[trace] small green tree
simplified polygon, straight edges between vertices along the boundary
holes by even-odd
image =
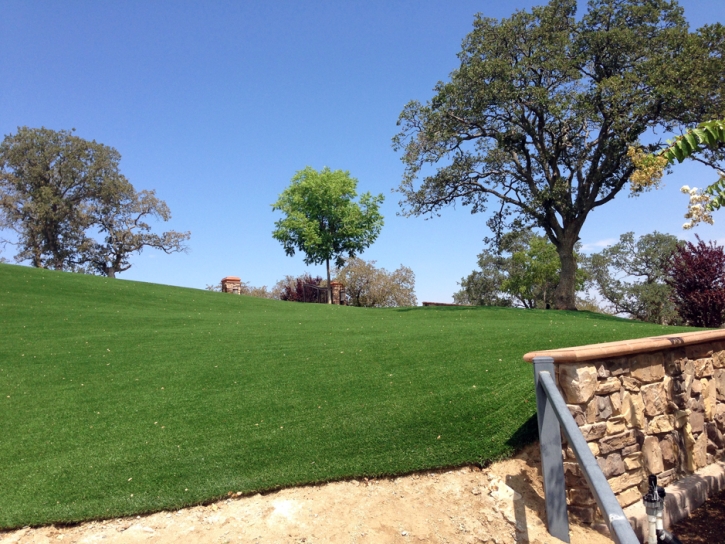
[[[636,242],[633,233],[629,232],[620,236],[620,241],[598,253],[591,255],[588,265],[591,283],[609,304],[612,312],[616,314],[625,313],[638,320],[666,325],[676,324],[680,321],[671,298],[673,294],[672,288],[666,282],[666,272],[671,257],[679,243],[675,236],[656,232],[642,236]]]
[[[526,308],[548,308],[554,304],[554,295],[561,273],[561,263],[555,247],[546,237],[535,234],[528,230],[522,229],[507,233],[497,240],[491,240],[489,246],[478,257],[479,270],[474,271],[460,282],[462,289],[453,296],[455,302],[475,305],[518,306]],[[577,270],[575,286],[578,291],[583,287],[585,276],[584,270]],[[575,258],[579,260],[579,255],[575,253]]]
[[[384,199],[384,195],[372,196],[369,192],[360,195],[359,202],[355,202],[357,182],[347,171],[337,170],[333,171],[326,167],[320,173],[309,166],[295,174],[289,186],[272,206],[275,211],[280,211],[286,216],[275,223],[273,235],[283,246],[287,255],[292,257],[297,250],[305,253],[305,264],[326,264],[328,288],[330,284],[330,260],[339,268],[345,264],[344,254],[351,258],[362,252],[374,242],[383,227],[383,217],[378,210]],[[333,299],[329,293],[328,304]]]
[[[531,235],[527,241],[527,247],[513,253],[511,257],[511,264],[508,276],[502,284],[502,289],[521,302],[524,307],[529,308],[539,307],[550,308],[554,301],[554,293],[559,281],[561,269],[561,264],[554,245],[543,236]]]

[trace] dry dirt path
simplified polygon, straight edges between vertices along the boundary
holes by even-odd
[[[295,544],[338,543],[484,543],[497,544],[527,542],[534,544],[560,544],[560,541],[549,536],[543,522],[543,498],[537,446],[528,448],[512,459],[494,464],[482,470],[475,467],[466,467],[449,471],[421,473],[398,478],[340,482],[288,489],[262,495],[226,499],[214,504],[138,517],[89,522],[71,527],[45,527],[0,533],[0,544],[134,543],[174,544],[271,543]],[[571,529],[571,544],[611,544],[611,540],[590,529],[574,525]]]

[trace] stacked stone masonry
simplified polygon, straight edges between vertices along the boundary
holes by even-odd
[[[648,475],[655,474],[660,485],[665,486],[725,456],[725,340],[698,344],[677,346],[657,351],[572,363],[557,364],[557,382],[570,411],[609,482],[622,507],[641,501]],[[601,517],[572,450],[563,442],[565,479],[570,512],[588,523],[598,522]]]

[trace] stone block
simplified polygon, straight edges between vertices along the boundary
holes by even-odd
[[[643,448],[644,466],[649,474],[658,474],[664,470],[663,460],[659,440],[653,436],[646,436],[644,440]]]
[[[648,434],[655,434],[668,433],[674,430],[674,424],[673,426],[674,417],[669,415],[663,414],[664,415],[655,416],[648,424],[647,430]]]
[[[588,425],[581,426],[580,429],[586,441],[598,440],[606,435],[606,422],[601,422]]]
[[[567,407],[578,426],[585,425],[587,423],[585,414],[581,406],[568,404]]]
[[[714,379],[716,383],[716,388],[717,400],[725,403],[725,369],[717,369],[714,373]]]
[[[583,364],[567,364],[563,365],[559,365],[559,384],[569,404],[580,404],[588,402],[594,394],[597,386],[597,373],[596,369],[593,365]]]
[[[633,444],[637,443],[636,433],[632,430],[631,430],[620,434],[606,437],[599,441],[600,454],[605,455],[622,449]]]
[[[664,385],[662,382],[658,382],[642,386],[641,391],[644,404],[644,412],[646,415],[651,417],[665,413],[667,406],[667,399]]]
[[[725,441],[722,433],[715,422],[708,422],[705,427],[705,432],[707,433],[708,439],[712,441],[716,445],[717,449],[725,448]]]
[[[679,448],[676,442],[670,434],[659,441],[659,444],[665,469],[668,469],[676,466],[679,454]]]
[[[712,462],[711,458],[714,459],[714,455],[718,452],[718,448],[715,444],[715,443],[708,439],[707,442],[707,448],[706,450],[708,455],[707,462],[705,463],[709,464]]]
[[[585,405],[585,415],[586,423],[590,424],[597,422],[598,408],[598,403],[596,395]]]
[[[624,457],[623,461],[624,461],[625,468],[627,471],[642,468],[642,453],[636,453],[631,455]]]
[[[565,472],[565,484],[567,488],[578,488],[587,487],[588,485],[585,478],[581,475],[577,475],[570,472]]]
[[[658,477],[658,485],[663,487],[667,486],[677,479],[677,473],[676,469],[672,469],[662,472]]]
[[[607,422],[607,435],[612,435],[621,433],[627,430],[625,422],[623,416],[617,416],[615,417],[611,417]]]
[[[715,415],[714,419],[718,426],[721,431],[725,431],[725,405],[718,403],[715,409]]]
[[[600,455],[600,451],[599,446],[596,442],[588,442],[587,445],[588,445],[590,450],[595,457],[597,457]]]
[[[630,372],[630,360],[626,357],[620,357],[622,358],[611,359],[606,362],[608,368],[611,376],[616,377],[631,373]]]
[[[597,402],[597,410],[596,421],[604,421],[608,419],[612,416],[613,409],[612,408],[611,402],[608,396],[600,396],[596,395],[595,398]]]
[[[709,358],[702,358],[694,360],[695,373],[695,377],[699,379],[705,377],[709,377],[713,375],[714,371],[712,358],[708,357]]]
[[[619,392],[621,387],[621,383],[619,379],[613,377],[607,379],[603,381],[599,381],[597,385],[596,392],[597,395],[608,395],[615,392]]]
[[[673,376],[677,376],[682,375],[683,369],[680,363],[682,359],[681,357],[677,357],[674,350],[669,350],[663,353],[665,372],[669,375]],[[684,350],[680,356],[684,357]]]
[[[708,380],[703,379],[701,382],[703,386],[702,399],[703,398],[705,418],[709,421],[713,421],[715,417],[715,413],[717,404],[717,394],[716,383],[714,379]]]
[[[660,381],[665,377],[664,360],[663,353],[653,353],[639,354],[635,356],[631,363],[631,375],[642,383],[650,383]]]
[[[720,369],[725,368],[725,351],[717,351],[713,353],[712,357],[714,369]]]
[[[688,385],[686,384],[686,380],[684,375],[673,378],[672,389],[672,395],[684,394],[689,397]]]
[[[635,453],[637,453],[641,451],[641,446],[639,443],[635,443],[622,449],[621,455],[625,456],[629,456]]]
[[[701,468],[707,465],[707,445],[708,441],[707,434],[703,432],[697,439],[694,445],[693,457],[696,468]]]
[[[621,492],[616,496],[619,503],[622,508],[624,508],[630,505],[642,500],[642,495],[637,486],[631,487]]]
[[[644,407],[644,404],[641,393],[630,393],[629,391],[625,391],[622,397],[622,414],[628,427],[644,429],[646,423]]]
[[[672,398],[673,390],[673,378],[669,376],[665,376],[662,383],[665,390],[665,393],[667,397],[668,401]]]
[[[637,380],[631,377],[627,376],[622,376],[620,379],[623,386],[626,390],[633,392],[639,392],[641,383]]]
[[[673,413],[674,421],[674,425],[676,429],[680,429],[688,422],[689,416],[691,412],[688,410],[678,410]]]
[[[619,391],[610,395],[609,397],[612,407],[612,413],[616,416],[621,415],[621,395]]]
[[[588,488],[577,488],[568,490],[569,500],[569,504],[579,506],[589,506],[595,504],[595,500]]]
[[[682,434],[684,442],[685,463],[685,467],[688,472],[695,472],[696,468],[696,465],[694,457],[694,449],[696,441],[692,432],[691,424],[688,422],[682,429]]]
[[[604,457],[597,458],[597,462],[605,476],[609,479],[611,477],[623,474],[626,470],[624,462],[618,453],[613,453],[603,458]]]
[[[610,486],[615,494],[619,493],[633,486],[638,486],[646,476],[642,469],[638,470],[627,472],[619,476],[609,479]]]
[[[692,382],[691,387],[691,394],[694,395],[700,395],[702,391],[702,385],[701,380],[695,380]]]
[[[692,412],[689,417],[689,421],[691,428],[692,433],[696,434],[702,432],[704,429],[704,414],[700,412]]]
[[[684,380],[684,385],[683,390],[689,397],[691,390],[692,383],[695,378],[695,374],[694,365],[693,361],[686,359],[684,366],[683,374],[680,378]]]
[[[713,346],[709,343],[705,343],[703,344],[699,344],[686,346],[685,350],[685,354],[688,359],[698,359],[708,357],[710,357],[713,351]]]
[[[688,409],[693,412],[698,412],[703,413],[704,418],[705,406],[703,398],[691,398],[687,404]]]
[[[597,362],[599,363],[595,363],[596,371],[597,369],[597,374],[599,378],[608,378],[612,375],[609,369],[607,364],[603,362]]]
[[[675,410],[680,409],[682,410],[687,409],[689,398],[686,392],[681,394],[673,395],[673,402]]]

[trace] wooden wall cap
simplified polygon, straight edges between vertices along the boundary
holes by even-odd
[[[677,346],[683,346],[715,341],[725,341],[725,330],[709,330],[687,333],[676,333],[652,337],[596,344],[543,351],[537,351],[526,353],[523,358],[526,362],[532,362],[535,357],[552,357],[555,363],[577,363],[585,361],[611,358],[634,354],[661,350]]]
[[[222,282],[229,281],[241,281],[241,279],[240,277],[232,276],[228,276],[226,277],[225,277],[221,280]]]

